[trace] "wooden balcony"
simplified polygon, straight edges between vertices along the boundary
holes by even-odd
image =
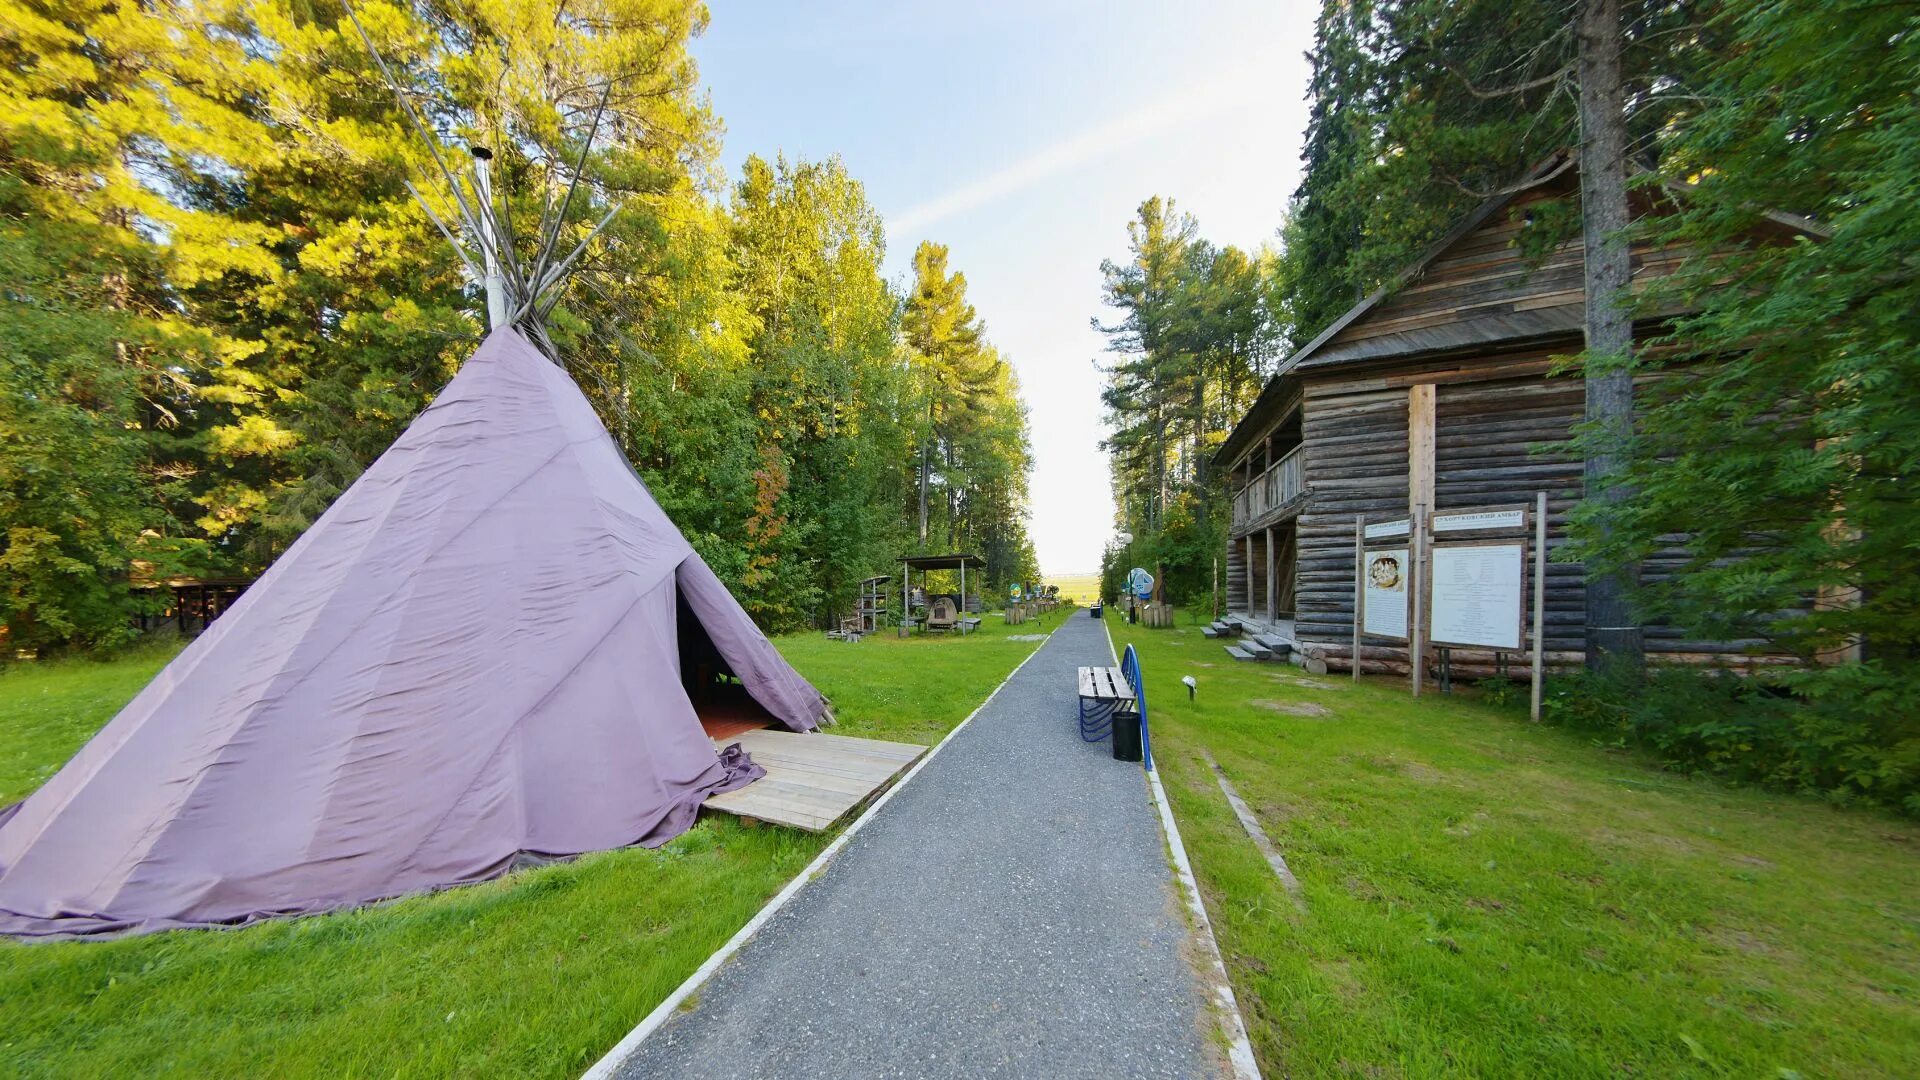
[[[1302,451],[1304,446],[1296,446],[1237,493],[1234,497],[1231,528],[1238,530],[1258,521],[1269,512],[1294,500],[1305,493]]]

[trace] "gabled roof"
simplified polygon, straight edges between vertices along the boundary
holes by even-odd
[[[1529,192],[1550,183],[1576,167],[1572,153],[1562,151],[1537,164],[1523,179],[1477,206],[1389,282],[1353,306],[1282,363],[1254,403],[1212,457],[1215,468],[1225,468],[1250,448],[1256,436],[1269,427],[1291,391],[1290,386],[1299,371],[1375,359],[1437,353],[1483,346],[1508,346],[1554,339],[1582,333],[1584,314],[1581,304],[1507,306],[1508,310],[1485,308],[1471,315],[1434,325],[1358,339],[1341,340],[1342,335],[1371,316],[1409,284],[1425,275],[1437,260]],[[1815,222],[1785,212],[1763,210],[1760,215],[1780,230],[1824,239],[1827,230]],[[1670,197],[1685,198],[1692,189],[1685,184],[1665,183],[1660,186]]]
[[[1535,166],[1518,182],[1486,200],[1462,218],[1419,257],[1386,283],[1342,314],[1310,341],[1283,361],[1262,392],[1211,459],[1216,468],[1226,468],[1252,444],[1255,435],[1269,425],[1271,410],[1278,408],[1287,392],[1286,381],[1297,369],[1310,363],[1328,343],[1366,316],[1397,291],[1421,275],[1443,253],[1512,204],[1519,195],[1556,178],[1573,167],[1572,155],[1561,151]],[[1508,329],[1524,332],[1528,328],[1514,327]]]

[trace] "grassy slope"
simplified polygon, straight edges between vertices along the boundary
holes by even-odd
[[[1183,619],[1183,630],[1154,632],[1115,622],[1116,641],[1136,640],[1146,673],[1156,754],[1267,1075],[1789,1076],[1910,1076],[1920,1048],[1920,831],[1912,822],[1833,809],[1804,799],[1687,780],[1502,709],[1457,699],[1411,701],[1402,682],[1307,677],[1296,668],[1235,663]],[[1297,913],[1236,821],[1198,751],[1209,749],[1303,882],[1308,913]],[[1193,704],[1177,681],[1190,673],[1201,683]],[[1320,717],[1280,709],[1324,707]]]
[[[107,942],[0,944],[0,1076],[134,1075],[211,1076],[572,1075],[602,1054],[801,869],[831,838],[771,827],[750,828],[715,814],[663,849],[605,852],[492,882],[338,915],[277,922],[237,931],[186,931]],[[851,646],[808,634],[780,640],[782,651],[836,703],[841,733],[930,743],[960,722],[1036,644],[1007,636],[1045,631],[1060,616],[1008,630],[990,615],[981,632],[963,639],[870,638]],[[145,654],[127,661],[17,669],[0,676],[0,791],[15,799],[43,780],[164,663],[164,654]]]

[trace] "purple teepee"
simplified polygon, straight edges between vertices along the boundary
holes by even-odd
[[[655,502],[570,378],[511,328],[493,332],[433,404],[268,572],[35,795],[0,814],[0,934],[48,936],[242,923],[269,916],[326,910],[499,875],[523,855],[556,856],[667,840],[688,828],[702,799],[760,775],[737,751],[717,754],[682,685],[681,652],[691,637],[783,725],[810,731],[825,713],[823,697],[788,666]]]

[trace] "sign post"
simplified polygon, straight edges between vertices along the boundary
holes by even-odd
[[[1362,629],[1364,616],[1364,574],[1365,560],[1364,537],[1365,529],[1363,516],[1355,515],[1355,569],[1351,672],[1352,680],[1358,683],[1361,672]]]
[[[1424,601],[1428,576],[1423,570],[1424,556],[1423,535],[1427,508],[1421,503],[1413,507],[1409,539],[1410,548],[1409,571],[1411,589],[1413,596],[1412,613],[1408,630],[1412,696],[1418,698],[1422,691],[1424,668],[1423,660],[1424,646],[1423,623],[1427,613]]]
[[[1542,719],[1544,660],[1544,610],[1545,604],[1548,512],[1546,491],[1540,491],[1536,497],[1533,617],[1533,651],[1531,676],[1530,717],[1535,723]]]

